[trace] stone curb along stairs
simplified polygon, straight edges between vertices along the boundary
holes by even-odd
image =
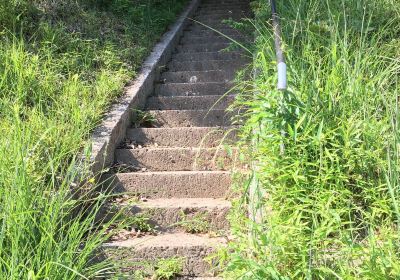
[[[249,2],[245,0],[194,0],[146,61],[138,79],[129,87],[119,103],[113,107],[101,126],[95,131],[92,158],[94,173],[98,172],[104,167],[112,166],[113,191],[124,193],[125,201],[119,200],[116,206],[126,209],[126,215],[146,215],[158,233],[110,241],[103,246],[103,254],[121,264],[125,279],[133,279],[135,270],[140,269],[139,262],[155,263],[159,260],[177,257],[183,260],[182,279],[212,279],[216,273],[204,258],[226,243],[229,226],[226,217],[231,205],[227,199],[230,183],[230,170],[234,164],[231,152],[225,151],[221,144],[234,140],[236,136],[230,118],[225,110],[234,99],[234,94],[224,94],[231,89],[235,71],[245,66],[247,60],[240,51],[225,51],[231,40],[203,25],[220,30],[236,40],[244,40],[245,36],[221,21],[225,19],[238,19],[249,16]],[[181,223],[195,223],[200,221],[207,229],[207,233],[190,233]],[[145,109],[134,116],[131,109]]]

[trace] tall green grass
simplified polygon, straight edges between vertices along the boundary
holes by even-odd
[[[248,185],[237,185],[237,190],[242,196],[236,203],[232,216],[233,232],[236,238],[230,245],[231,252],[225,256],[228,265],[225,275],[228,279],[400,279],[400,241],[399,128],[400,5],[398,1],[347,0],[343,1],[330,0],[318,1],[289,0],[278,1],[288,66],[289,88],[285,93],[276,90],[276,67],[274,60],[273,37],[269,23],[270,9],[263,1],[255,1],[256,48],[254,66],[258,73],[254,80],[241,83],[242,91],[236,105],[247,108],[245,125],[241,129],[240,150],[255,163]],[[258,214],[256,223],[248,218],[245,205],[253,206]],[[257,204],[251,203],[248,192],[252,183],[258,195]]]
[[[150,0],[126,1],[120,0],[88,1],[23,1],[6,0],[0,2],[0,279],[91,279],[109,272],[109,265],[105,262],[95,262],[94,253],[108,236],[104,230],[96,225],[96,213],[103,202],[104,198],[92,199],[95,186],[92,178],[85,176],[88,166],[75,161],[76,155],[87,148],[91,130],[97,125],[110,102],[122,93],[123,85],[135,75],[135,71],[166,28],[185,4],[185,0],[172,0],[164,1]],[[76,193],[77,175],[85,184],[80,187],[79,197]]]

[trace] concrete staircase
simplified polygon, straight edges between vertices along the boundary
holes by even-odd
[[[247,60],[240,51],[221,51],[229,46],[229,39],[194,21],[186,27],[179,45],[154,88],[154,95],[148,99],[143,119],[127,131],[126,140],[115,152],[117,190],[126,192],[139,200],[130,206],[127,201],[119,201],[119,207],[129,207],[128,215],[144,214],[150,217],[150,223],[155,227],[157,234],[150,234],[139,237],[118,240],[105,244],[103,253],[119,262],[126,264],[123,271],[129,275],[138,267],[138,263],[145,261],[153,262],[159,259],[175,257],[184,257],[184,265],[181,279],[213,279],[215,273],[210,264],[203,260],[219,246],[224,246],[229,228],[226,216],[231,204],[227,199],[230,182],[230,172],[233,162],[231,153],[224,150],[220,145],[235,138],[235,132],[230,132],[231,116],[224,111],[234,98],[233,94],[223,96],[231,87],[235,72],[243,67]],[[249,16],[249,3],[245,0],[202,0],[194,19],[240,41],[246,40],[242,34],[222,22],[223,19],[238,19]],[[190,233],[180,224],[183,220],[189,224],[200,217],[206,222],[208,233]]]

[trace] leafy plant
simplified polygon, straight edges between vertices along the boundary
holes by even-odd
[[[206,213],[200,212],[190,217],[189,217],[182,211],[180,215],[182,219],[178,222],[173,225],[176,225],[182,227],[186,232],[191,233],[205,233],[209,231],[210,229],[210,224],[207,218]]]
[[[155,118],[150,112],[146,111],[139,110],[135,109],[134,112],[134,116],[133,123],[135,127],[154,127],[155,124],[157,120]]]
[[[247,120],[241,129],[239,146],[242,153],[253,160],[253,169],[245,184],[239,183],[235,188],[242,196],[235,204],[231,220],[235,241],[230,244],[225,275],[228,279],[396,279],[400,277],[399,236],[399,128],[398,92],[399,74],[398,43],[400,6],[398,2],[389,0],[384,2],[352,0],[348,1],[290,1],[278,1],[288,66],[289,88],[286,92],[276,91],[276,68],[273,35],[269,25],[270,7],[260,0],[255,6],[256,50],[254,57],[254,66],[258,75],[251,81],[241,83],[242,93],[238,96],[236,105],[247,110],[241,117]],[[252,216],[242,209],[250,209]]]
[[[155,265],[155,270],[154,274],[153,279],[162,280],[167,280],[172,279],[180,273],[182,272],[184,263],[184,258],[183,258],[173,257],[175,258],[162,259],[158,260],[156,264]]]

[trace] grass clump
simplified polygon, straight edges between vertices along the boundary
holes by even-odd
[[[185,0],[138,0],[132,1],[114,0],[94,1],[88,0],[44,1],[6,0],[0,2],[0,208],[0,279],[85,279],[98,277],[110,268],[107,264],[93,261],[93,253],[108,236],[96,224],[96,213],[103,203],[102,199],[94,200],[91,194],[95,187],[91,178],[86,176],[87,166],[75,163],[74,156],[84,149],[91,130],[97,125],[110,102],[122,93],[122,88],[127,81],[135,76],[135,71],[152,46],[183,6]],[[70,192],[80,183],[85,182],[78,196]],[[87,210],[86,205],[90,200],[93,205]]]
[[[400,279],[399,193],[399,66],[400,3],[396,1],[351,0],[347,1],[289,1],[278,1],[288,62],[289,89],[283,93],[276,90],[276,67],[274,56],[273,36],[269,25],[270,7],[263,1],[255,2],[256,51],[253,62],[258,74],[253,81],[242,83],[243,93],[239,96],[237,105],[245,107],[247,120],[241,131],[241,151],[253,159],[254,169],[248,185],[237,188],[244,195],[236,204],[231,221],[237,241],[231,243],[232,252],[226,255],[228,263],[226,274],[228,279]],[[259,203],[252,205],[257,213],[257,223],[247,218],[246,206],[255,194]],[[255,192],[249,195],[250,185]]]
[[[175,225],[181,227],[185,230],[185,232],[194,234],[195,233],[207,233],[211,228],[210,222],[208,221],[206,213],[202,212],[197,213],[192,216],[190,216],[186,215],[183,211],[180,214],[180,221],[174,224]]]
[[[184,258],[181,258],[175,257],[173,258],[163,259],[159,259],[155,265],[155,270],[152,279],[161,280],[169,280],[178,275],[182,272],[184,263]]]

